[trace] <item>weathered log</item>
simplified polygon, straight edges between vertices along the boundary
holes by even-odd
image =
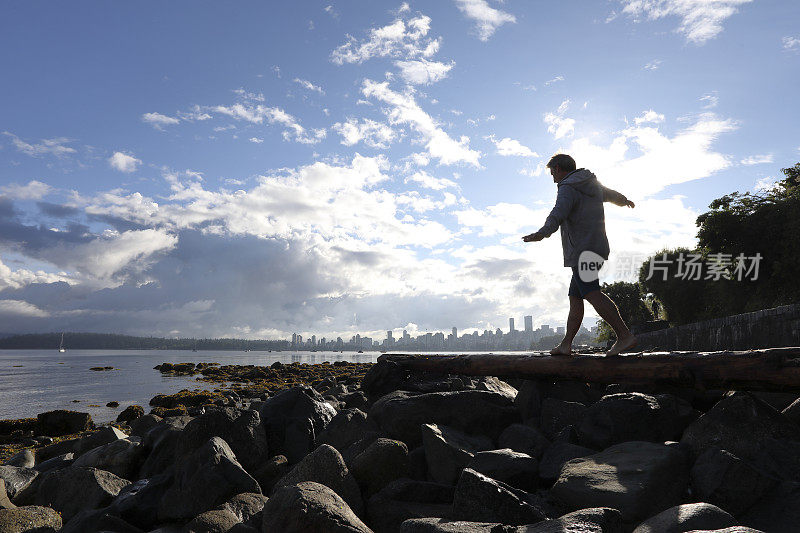
[[[658,352],[626,354],[616,358],[590,354],[572,357],[551,356],[547,353],[431,355],[388,353],[380,356],[377,361],[392,361],[404,369],[438,373],[554,380],[574,380],[597,383],[640,384],[644,383],[701,389],[800,391],[800,346],[742,351],[695,352]]]

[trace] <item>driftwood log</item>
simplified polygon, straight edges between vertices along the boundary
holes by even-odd
[[[379,356],[378,361],[392,361],[404,369],[437,373],[553,380],[574,380],[595,383],[648,384],[695,388],[700,390],[717,389],[800,391],[800,347],[788,347],[740,351],[696,352],[657,352],[626,354],[618,357],[607,357],[589,354],[571,357],[553,356],[543,353],[502,354],[480,353],[453,355],[430,355],[389,353]]]

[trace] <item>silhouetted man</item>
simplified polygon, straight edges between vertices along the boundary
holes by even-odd
[[[565,154],[557,154],[551,158],[547,165],[558,188],[557,200],[543,227],[536,232],[523,237],[524,242],[536,242],[550,236],[560,227],[564,261],[564,266],[572,268],[572,277],[568,293],[570,305],[565,337],[560,344],[551,351],[551,355],[570,355],[573,340],[579,330],[584,314],[583,298],[588,300],[599,314],[614,330],[617,340],[608,352],[607,356],[615,356],[636,346],[636,340],[621,317],[615,303],[600,290],[598,273],[603,261],[608,259],[609,246],[605,230],[603,202],[611,202],[620,206],[634,207],[634,203],[621,194],[600,184],[595,175],[586,169],[576,169],[574,158]]]

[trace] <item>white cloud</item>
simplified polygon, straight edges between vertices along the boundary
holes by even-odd
[[[635,124],[638,125],[648,123],[660,123],[664,121],[665,117],[663,114],[660,114],[651,109],[646,111],[640,116],[634,119]]]
[[[637,20],[643,16],[650,20],[655,20],[675,16],[680,18],[681,22],[676,31],[686,37],[687,41],[701,45],[720,34],[723,29],[722,25],[725,20],[738,12],[738,7],[751,2],[753,0],[621,0],[625,5],[622,11]]]
[[[18,300],[0,299],[0,316],[6,315],[10,315],[26,317],[45,317],[49,316],[49,313],[30,303],[25,301]]]
[[[472,228],[480,228],[480,236],[509,235],[521,233],[525,227],[538,223],[543,223],[549,210],[545,209],[533,210],[521,204],[507,203],[500,203],[481,209],[470,208],[453,212],[460,225]]]
[[[800,38],[791,36],[784,36],[782,39],[783,49],[790,51],[796,51],[800,50]]]
[[[264,142],[264,139],[255,137],[251,137],[249,140],[251,143],[260,144]]]
[[[576,121],[571,118],[563,117],[569,106],[571,100],[567,99],[562,102],[556,112],[546,113],[544,116],[544,121],[548,126],[548,132],[554,135],[555,140],[574,134],[574,128]]]
[[[433,118],[420,108],[410,93],[400,94],[388,88],[388,82],[378,83],[368,79],[363,82],[362,92],[366,98],[375,98],[393,107],[388,112],[389,121],[394,124],[408,124],[421,136],[428,152],[431,156],[439,160],[441,164],[467,163],[479,167],[480,151],[469,149],[469,140],[468,136],[462,136],[457,142],[442,130]]]
[[[523,145],[517,140],[506,137],[498,141],[494,135],[491,135],[487,138],[492,141],[497,148],[497,154],[504,156],[538,157],[538,154],[533,151],[529,148]]]
[[[544,82],[544,86],[549,86],[555,83],[557,83],[565,80],[566,79],[562,76],[560,75],[553,78]]]
[[[766,177],[758,179],[752,190],[757,193],[768,192],[772,190],[777,186],[778,180],[773,177]]]
[[[420,184],[422,187],[434,190],[443,190],[449,188],[458,188],[457,183],[451,180],[444,178],[437,178],[424,171],[419,171],[405,178],[405,183],[415,182]]]
[[[125,173],[130,173],[136,171],[138,166],[142,163],[142,161],[129,154],[117,151],[108,159],[109,165],[116,170]]]
[[[659,59],[656,59],[644,65],[643,69],[646,70],[657,70],[660,66],[663,61]]]
[[[36,180],[32,180],[25,185],[11,184],[0,187],[0,191],[6,196],[13,199],[28,200],[39,200],[48,194],[53,189],[48,185]]]
[[[453,61],[448,64],[424,59],[404,61],[396,61],[395,64],[400,70],[400,75],[408,84],[425,85],[429,85],[444,79],[455,64]]]
[[[270,107],[259,104],[255,105],[247,103],[236,103],[229,106],[218,105],[210,108],[213,112],[231,117],[236,120],[241,120],[255,124],[261,124],[265,122],[272,124],[281,124],[286,128],[283,133],[284,139],[306,144],[316,144],[326,137],[326,129],[319,129],[307,130],[301,126],[295,117],[278,107]]]
[[[3,263],[0,257],[0,291],[7,289],[18,289],[33,283],[53,283],[61,281],[69,283],[72,281],[64,272],[58,273],[47,273],[41,270],[33,271],[26,269],[21,269],[13,270]]]
[[[341,135],[342,139],[341,143],[346,146],[352,146],[360,142],[364,142],[368,146],[378,149],[387,149],[397,136],[393,129],[385,124],[369,119],[363,119],[360,121],[354,118],[348,118],[346,122],[342,123],[335,123],[331,128]]]
[[[306,89],[324,95],[325,91],[319,86],[315,85],[309,81],[303,79],[295,78],[293,81],[297,83]]]
[[[16,148],[19,151],[33,157],[39,157],[45,155],[52,155],[58,157],[63,157],[69,154],[77,153],[75,149],[64,145],[72,141],[69,138],[63,137],[48,139],[42,139],[40,143],[28,143],[8,131],[3,131],[4,135],[11,137],[12,143]]]
[[[757,155],[749,156],[740,160],[740,164],[747,166],[769,163],[774,163],[774,158],[773,154],[764,154],[762,155]]]
[[[144,113],[141,117],[142,121],[151,125],[158,130],[162,130],[164,126],[172,125],[180,123],[179,119],[165,115],[155,112],[150,112],[148,113]]]
[[[716,91],[705,94],[698,99],[704,104],[703,107],[705,109],[711,109],[716,107],[719,102],[719,98]]]
[[[475,21],[478,36],[481,41],[487,41],[502,24],[509,23],[516,23],[516,18],[511,14],[491,7],[486,0],[455,0],[457,7],[466,17]]]
[[[430,28],[431,18],[424,15],[416,17],[406,20],[399,18],[386,26],[370,29],[367,38],[360,42],[352,36],[348,36],[348,42],[336,48],[331,54],[331,61],[339,65],[347,63],[362,63],[374,57],[413,58],[430,57],[438,51],[440,41],[426,38]]]

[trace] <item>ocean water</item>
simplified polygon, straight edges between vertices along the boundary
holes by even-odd
[[[96,423],[112,422],[124,408],[133,404],[142,405],[147,412],[150,398],[160,393],[169,394],[185,389],[218,389],[219,384],[202,382],[188,376],[164,376],[152,367],[165,362],[216,362],[222,365],[231,364],[268,366],[276,361],[284,363],[300,362],[312,364],[342,360],[361,363],[376,362],[380,352],[266,352],[135,350],[69,350],[62,354],[55,350],[0,350],[0,419],[34,417],[39,413],[57,409],[67,409],[90,413]],[[91,371],[91,367],[113,366],[113,371]],[[105,405],[113,400],[119,402],[119,408],[110,408]]]

